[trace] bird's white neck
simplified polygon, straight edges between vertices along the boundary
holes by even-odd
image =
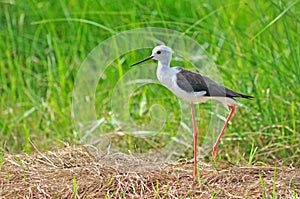
[[[158,61],[158,70],[167,69],[171,68],[170,67],[170,60],[161,60],[163,61]]]
[[[159,80],[159,81],[163,81],[162,80],[165,75],[167,76],[170,69],[170,62],[166,62],[158,61],[158,64],[156,73]]]
[[[158,64],[156,73],[157,75],[158,80],[165,86],[170,89],[172,86],[172,78],[174,74],[172,73],[174,72],[170,66],[170,61],[164,62],[159,61]]]

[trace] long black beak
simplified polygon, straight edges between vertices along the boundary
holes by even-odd
[[[134,66],[149,60],[153,59],[154,56],[150,56],[136,63],[131,65],[130,67]]]

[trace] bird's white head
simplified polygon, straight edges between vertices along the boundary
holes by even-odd
[[[164,61],[166,60],[170,61],[172,57],[172,52],[171,48],[168,47],[163,45],[159,45],[161,46],[156,46],[152,51],[152,55],[150,56],[154,57],[152,59],[160,61]]]
[[[168,47],[164,45],[159,45],[161,46],[156,46],[152,51],[152,52],[151,56],[148,57],[130,66],[133,66],[139,64],[148,60],[152,60],[152,59],[160,61],[163,65],[168,65],[170,63],[172,56],[172,52],[171,48]]]

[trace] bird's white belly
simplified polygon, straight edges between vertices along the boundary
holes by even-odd
[[[198,103],[205,102],[209,99],[203,95],[207,94],[206,93],[206,91],[198,92],[187,92],[183,90],[175,83],[169,90],[171,90],[175,95],[188,102],[193,103]]]
[[[193,92],[187,92],[178,87],[177,84],[173,84],[173,85],[171,88],[165,85],[163,86],[165,86],[177,96],[182,99],[188,102],[197,104],[198,103],[203,103],[209,100],[214,100],[219,102],[225,106],[227,107],[229,105],[236,105],[241,106],[241,104],[235,100],[231,98],[225,97],[221,97],[205,96],[206,92],[207,91]]]

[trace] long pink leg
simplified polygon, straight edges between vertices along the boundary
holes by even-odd
[[[235,110],[235,107],[231,105],[227,106],[230,108],[230,112],[227,118],[221,131],[215,144],[213,148],[212,157],[214,161],[217,155],[217,151],[218,145],[222,136],[224,132],[226,127],[227,127],[228,123],[232,116]]]
[[[195,178],[197,174],[197,169],[196,171],[197,163],[197,145],[198,135],[196,123],[194,111],[194,105],[195,104],[191,103],[191,107],[192,119],[193,124],[194,138],[194,170],[193,177]]]

